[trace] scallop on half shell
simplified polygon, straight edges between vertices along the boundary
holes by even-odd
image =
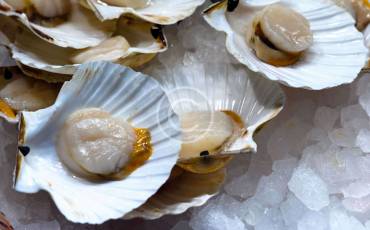
[[[34,112],[22,112],[22,121],[20,125],[19,150],[15,182],[15,189],[20,192],[33,193],[43,190],[49,192],[60,211],[72,222],[99,224],[111,219],[120,218],[141,205],[156,192],[166,182],[177,160],[181,145],[181,135],[178,117],[173,111],[164,91],[154,79],[122,66],[105,62],[92,62],[79,67],[72,80],[64,84],[54,105],[48,108]]]
[[[274,1],[270,0],[256,1],[240,1],[224,0],[214,4],[204,11],[204,18],[212,27],[227,34],[226,46],[228,50],[234,57],[253,71],[258,72],[269,79],[279,82],[291,87],[303,88],[317,90],[328,88],[351,82],[356,78],[366,61],[368,51],[363,43],[363,35],[356,29],[354,20],[350,14],[330,1],[320,0],[316,1],[304,0],[297,1],[289,0]],[[262,11],[272,4],[277,4],[282,7],[295,11],[302,21],[307,21],[313,36],[313,42],[311,46],[305,46],[306,50],[297,58],[295,52],[302,52],[296,47],[291,46],[287,48],[288,41],[283,41],[290,36],[285,37],[275,31],[268,21],[276,17],[281,12],[269,17]],[[270,47],[270,51],[263,54],[272,57],[285,55],[284,60],[288,59],[295,63],[285,66],[278,66],[269,64],[259,59],[247,40],[247,36],[254,20],[261,15],[261,11],[263,16],[260,22],[267,24],[262,29],[265,36],[259,38],[262,47]],[[297,27],[284,21],[285,26],[295,28]],[[279,53],[275,52],[284,49],[286,53]],[[276,23],[275,19],[272,24]]]
[[[53,104],[60,89],[60,84],[53,84],[40,80],[26,76],[19,67],[17,67],[10,57],[9,51],[8,53],[6,48],[0,49],[0,53],[2,60],[0,63],[0,117],[11,123],[17,123],[19,120],[18,112],[23,111],[34,111],[48,107]]]
[[[348,11],[353,17],[356,21],[356,25],[359,30],[363,32],[366,46],[370,49],[370,2],[367,0],[333,0],[336,4]]]
[[[181,214],[190,208],[203,205],[209,199],[217,194],[223,183],[225,176],[225,165],[237,154],[244,154],[244,157],[250,157],[246,153],[254,152],[258,149],[256,144],[253,140],[253,136],[269,121],[279,114],[285,104],[285,96],[278,84],[260,77],[256,74],[243,68],[236,70],[224,65],[209,64],[196,64],[191,67],[194,71],[189,71],[185,65],[183,71],[174,73],[170,69],[166,75],[162,71],[158,74],[153,74],[160,83],[166,92],[174,111],[179,115],[183,135],[181,152],[176,168],[172,171],[172,175],[156,194],[151,197],[145,204],[124,217],[128,219],[139,217],[147,219],[156,219],[166,215]],[[229,126],[235,125],[229,136],[225,135]],[[193,150],[205,150],[195,155]],[[222,144],[215,149],[211,149],[218,143]]]
[[[15,21],[8,17],[0,16],[0,28],[5,36],[9,41],[4,43],[10,48],[13,58],[20,64],[27,74],[37,78],[41,78],[50,82],[62,82],[69,78],[80,64],[91,61],[111,61],[116,63],[133,67],[137,67],[151,60],[158,52],[164,52],[167,48],[167,42],[160,28],[136,18],[130,17],[122,17],[116,21],[116,25],[117,29],[113,35],[96,46],[83,49],[77,49],[61,47],[41,39],[25,27],[20,27]],[[40,74],[41,71],[50,73],[48,74]]]
[[[188,17],[193,14],[197,7],[203,4],[206,0],[83,0],[84,4],[89,6],[96,14],[100,19],[104,21],[118,18],[122,15],[131,14],[150,22],[157,24],[164,25],[174,24]]]
[[[17,9],[17,4],[12,6],[12,2],[19,2],[21,1],[7,0],[0,0],[0,14],[2,15],[14,17],[41,39],[61,47],[67,47],[79,49],[95,46],[111,36],[115,29],[113,21],[102,22],[90,11],[81,6],[80,5],[77,0],[31,0],[33,1],[25,0],[22,2],[28,2],[32,6],[25,6],[24,9]],[[39,8],[46,12],[52,12],[55,10],[66,8],[64,14],[56,17],[47,17],[43,15],[40,16],[37,12],[28,13],[30,7],[31,11],[35,11]]]

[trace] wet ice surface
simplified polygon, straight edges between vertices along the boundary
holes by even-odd
[[[285,110],[261,132],[257,135],[258,153],[254,154],[249,162],[246,156],[241,156],[229,165],[227,182],[219,195],[208,202],[205,206],[191,210],[181,216],[170,216],[154,221],[133,220],[129,221],[115,220],[100,226],[78,225],[70,223],[60,214],[46,193],[41,193],[33,195],[17,193],[11,189],[13,167],[16,149],[15,142],[15,126],[4,125],[0,126],[0,171],[2,178],[0,185],[0,208],[14,224],[16,230],[33,229],[71,230],[76,229],[132,229],[142,230],[149,229],[200,230],[236,229],[261,230],[359,230],[370,229],[370,139],[370,73],[351,85],[318,92],[284,88],[288,98]],[[224,47],[225,36],[210,28],[197,16],[167,30],[170,46],[169,51],[161,55],[143,71],[156,76],[170,72],[174,74],[197,74],[198,67],[209,64],[231,65],[236,69],[240,67],[233,58],[228,55]]]

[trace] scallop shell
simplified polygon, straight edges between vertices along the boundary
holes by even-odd
[[[184,71],[175,73],[170,72],[166,75],[160,74],[154,76],[161,84],[168,96],[174,110],[178,114],[196,111],[230,111],[239,115],[245,126],[246,131],[223,151],[222,154],[236,154],[257,151],[257,145],[253,139],[254,134],[266,123],[279,114],[285,103],[285,95],[278,84],[262,78],[257,74],[243,68],[236,70],[229,66],[207,63],[206,65],[200,64],[192,64],[193,71],[188,71],[188,68],[184,67]]]
[[[148,7],[140,9],[135,9],[128,7],[122,7],[112,6],[102,2],[98,0],[86,0],[86,2],[101,20],[109,20],[118,18],[122,15],[131,14],[150,22],[157,24],[164,25],[174,24],[188,17],[193,14],[197,7],[203,4],[206,0],[152,0],[152,3]]]
[[[63,75],[72,75],[80,64],[71,64],[70,59],[73,53],[77,51],[76,49],[60,47],[40,39],[27,29],[16,29],[17,25],[8,18],[0,16],[0,25],[3,19],[8,29],[12,27],[14,28],[10,31],[17,31],[14,40],[8,45],[11,50],[13,59],[25,66],[32,68]],[[132,46],[130,47],[125,55],[116,61],[117,63],[129,65],[132,67],[137,67],[137,64],[142,64],[154,57],[156,53],[167,51],[167,42],[165,37],[159,28],[155,35],[151,30],[152,24],[144,22],[140,22],[136,24],[130,23],[130,20],[136,20],[134,19],[129,19],[121,24],[122,28],[120,31],[129,41]],[[53,82],[61,82],[65,80],[65,76],[60,79],[44,79]],[[9,33],[5,33],[5,35],[10,36]]]
[[[330,1],[291,0],[271,1],[273,0],[251,1],[241,1],[237,7],[234,3],[239,1],[230,1],[225,0],[214,4],[204,11],[204,18],[212,27],[227,34],[226,46],[229,52],[240,62],[245,65],[253,71],[261,73],[270,80],[277,81],[291,87],[304,88],[314,90],[318,90],[337,86],[343,84],[352,82],[357,76],[366,61],[368,52],[363,43],[363,36],[354,26],[355,22],[350,14]],[[270,4],[276,2],[288,6],[300,13],[309,20],[314,37],[314,44],[296,64],[286,67],[276,67],[265,63],[259,60],[247,45],[244,36],[247,24],[256,11],[261,10],[263,3]]]
[[[40,80],[35,79],[27,76],[16,66],[8,66],[4,67],[0,67],[0,117],[6,121],[10,123],[19,123],[19,112],[21,109],[29,111],[30,110],[34,111],[41,108],[45,108],[54,102],[56,96],[61,86],[60,84],[49,84]],[[14,83],[13,87],[20,87],[16,89],[13,88],[13,92],[8,88],[6,93],[2,92],[3,88],[13,81],[17,81],[18,80],[22,80]],[[18,101],[23,97],[23,102]],[[37,89],[42,90],[44,91],[37,91]],[[38,95],[34,95],[35,92]],[[34,93],[30,94],[32,90],[32,92]],[[15,96],[17,98],[12,98]],[[16,93],[19,91],[20,93]]]
[[[192,207],[200,206],[206,203],[209,199],[217,194],[223,183],[226,175],[226,169],[221,169],[215,172],[207,174],[196,174],[183,170],[181,174],[166,182],[155,195],[152,196],[145,204],[131,212],[124,217],[125,219],[142,218],[151,220],[160,218],[166,215],[175,215],[183,213]],[[181,171],[183,169],[178,168],[174,168]]]
[[[16,12],[12,7],[2,0],[0,0],[0,14],[2,15],[14,17],[32,31],[37,36],[45,41],[61,47],[67,47],[79,49],[95,46],[111,36],[115,28],[114,22],[102,22],[98,19],[95,16],[92,12],[80,6],[77,0],[72,0],[72,9],[66,21],[53,27],[44,26],[33,22],[23,13]]]
[[[135,72],[128,68],[105,62],[94,62],[81,65],[70,82],[65,83],[54,105],[46,109],[35,112],[23,112],[19,141],[20,149],[17,166],[15,182],[15,189],[20,192],[33,193],[43,190],[49,192],[60,211],[71,221],[81,223],[99,224],[111,219],[121,218],[126,214],[141,205],[157,191],[166,181],[177,160],[181,145],[180,138],[180,126],[178,118],[172,110],[169,102],[164,92],[158,83],[148,76]],[[75,110],[90,107],[99,107],[112,114],[126,119],[135,127],[148,128],[151,134],[153,153],[149,160],[123,180],[100,183],[90,182],[73,176],[62,165],[56,153],[54,141],[58,130],[67,116]]]

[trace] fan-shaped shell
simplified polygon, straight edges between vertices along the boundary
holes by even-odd
[[[197,7],[203,4],[206,0],[152,0],[151,4],[147,7],[140,9],[136,9],[128,7],[122,7],[112,6],[102,2],[98,0],[86,0],[86,2],[101,20],[109,20],[118,18],[122,15],[127,14],[132,14],[145,20],[156,24],[165,25],[173,24],[186,18],[193,14]]]
[[[16,33],[15,38],[9,39],[11,44],[7,44],[11,50],[13,58],[18,62],[27,67],[61,75],[72,75],[80,64],[71,64],[71,56],[78,51],[76,49],[60,47],[40,39],[27,29],[23,28],[18,28],[18,25],[11,19],[0,15],[0,25],[3,24],[10,32],[3,31],[6,36],[10,37]],[[141,21],[135,21],[138,19],[129,18],[122,20],[120,33],[130,42],[131,46],[123,56],[114,61],[118,63],[128,65],[132,67],[136,67],[152,59],[156,53],[165,51],[167,48],[167,42],[160,28],[157,32],[154,37],[151,30],[152,24]],[[64,82],[65,76],[60,79],[52,78],[44,79],[53,82]],[[134,21],[138,23],[131,23]]]
[[[316,1],[304,0],[298,1],[292,0],[270,1],[272,0],[254,1],[240,1],[239,6],[232,4],[239,1],[230,1],[224,0],[213,5],[204,11],[204,18],[214,29],[227,33],[227,38],[226,45],[229,52],[237,59],[253,71],[261,73],[266,77],[271,80],[280,82],[288,86],[316,90],[332,87],[351,82],[355,79],[366,61],[368,51],[363,44],[363,36],[354,26],[355,22],[351,15],[341,8],[335,5],[333,2],[320,0]],[[246,29],[249,21],[256,12],[262,9],[264,2],[266,7],[266,5],[278,2],[295,10],[308,19],[314,36],[314,44],[297,63],[286,67],[276,67],[265,63],[258,59],[245,40]]]
[[[226,65],[220,65],[208,63],[206,65],[202,64],[194,64],[190,67],[194,70],[189,72],[185,65],[183,71],[174,72],[170,71],[167,75],[161,74],[155,75],[167,94],[175,112],[180,115],[184,113],[196,111],[228,111],[233,112],[240,117],[245,126],[246,131],[229,146],[223,150],[223,154],[235,154],[249,152],[256,152],[257,146],[253,139],[255,133],[261,126],[275,117],[283,108],[285,101],[285,97],[283,92],[277,83],[271,82],[250,71],[241,68],[236,70]]]
[[[19,142],[21,151],[18,155],[18,163],[15,181],[15,189],[21,192],[34,193],[40,190],[45,190],[50,193],[60,211],[71,221],[81,223],[99,224],[110,219],[119,218],[143,204],[147,199],[153,195],[168,178],[172,169],[176,163],[181,144],[178,118],[172,110],[169,102],[164,92],[156,81],[149,77],[119,65],[102,62],[94,62],[80,66],[71,81],[65,83],[54,105],[46,109],[35,112],[23,112]],[[115,116],[123,118],[131,123],[134,127],[147,128],[151,134],[153,153],[149,160],[122,180],[98,183],[75,177],[63,166],[57,155],[54,142],[57,133],[67,116],[77,110],[90,107],[101,108]]]
[[[143,205],[128,214],[123,218],[128,219],[136,218],[153,219],[157,219],[162,217],[165,215],[175,215],[180,214],[186,211],[190,208],[200,206],[207,202],[212,197],[218,193],[224,181],[226,173],[224,168],[212,173],[206,174],[197,174],[186,171],[176,166],[173,171],[169,180],[162,186],[158,192],[154,195]]]
[[[114,22],[102,22],[96,18],[92,12],[79,5],[78,0],[72,0],[72,9],[69,16],[64,22],[54,26],[44,26],[33,22],[28,18],[26,14],[20,13],[11,8],[7,3],[2,0],[0,0],[0,14],[2,15],[14,17],[40,38],[46,41],[61,47],[67,47],[79,49],[95,46],[104,40],[110,37],[115,30],[115,26]]]

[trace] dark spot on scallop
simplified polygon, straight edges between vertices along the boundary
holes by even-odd
[[[261,25],[262,24],[259,24],[256,26],[255,35],[259,37],[261,41],[265,44],[270,48],[276,50],[280,51],[279,50],[268,38],[267,38],[263,32]]]
[[[9,80],[12,79],[13,75],[13,74],[9,69],[5,68],[4,73],[4,78],[5,80]]]
[[[160,36],[163,36],[162,26],[160,25],[153,25],[151,28],[151,32],[152,36],[156,39],[160,38]]]
[[[209,151],[202,151],[200,154],[201,157],[209,156],[210,155]]]
[[[19,146],[18,148],[20,152],[21,152],[23,156],[27,156],[30,152],[30,148],[26,146]]]
[[[160,25],[156,25],[158,24],[151,26],[151,33],[154,38],[162,44],[162,48],[166,47],[167,45],[167,44],[163,31],[163,27]]]
[[[232,12],[236,9],[239,3],[239,0],[228,0],[227,7],[227,11]]]

